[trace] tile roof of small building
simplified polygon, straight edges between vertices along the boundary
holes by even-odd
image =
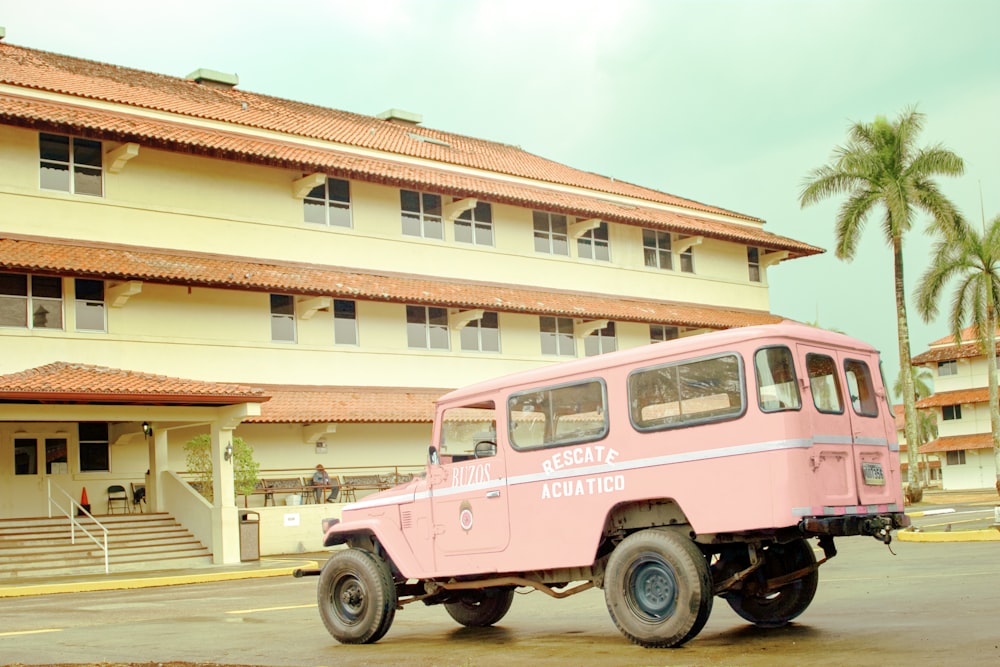
[[[983,403],[988,401],[988,388],[982,387],[936,393],[928,397],[922,398],[916,402],[916,407],[921,409],[949,405]]]
[[[93,365],[62,362],[54,363],[7,375],[0,375],[0,401],[32,402],[37,401],[71,403],[116,403],[170,405],[226,405],[251,402],[260,404],[269,398],[262,390],[245,385],[191,380]]]
[[[447,389],[380,387],[349,387],[282,385],[266,385],[257,385],[272,399],[261,406],[261,415],[246,418],[245,423],[313,423],[322,422],[345,423],[431,423],[434,417],[435,401],[446,393]]]
[[[597,294],[434,278],[416,275],[364,272],[352,269],[290,262],[263,262],[255,259],[77,241],[59,241],[6,234],[0,237],[0,270],[19,271],[111,280],[132,280],[246,290],[449,307],[481,308],[496,311],[670,324],[718,329],[778,322],[784,319],[767,312]]]
[[[918,450],[920,454],[965,450],[992,449],[992,433],[984,433],[982,434],[977,434],[941,437],[923,445]]]
[[[485,200],[668,230],[687,235],[703,235],[790,253],[791,258],[817,254],[824,249],[760,230],[760,219],[580,170],[533,155],[518,147],[232,89],[221,89],[182,79],[0,43],[0,83],[31,90],[70,96],[62,101],[34,99],[26,95],[0,94],[0,122],[38,129],[86,134],[109,140],[129,141],[216,157],[326,173],[400,187],[426,188],[459,197],[477,196]],[[616,197],[653,203],[653,207],[613,201]],[[207,122],[226,122],[226,130],[208,127]],[[91,107],[68,103],[74,98],[90,101]],[[114,103],[115,108],[97,108],[96,102]],[[663,210],[654,205],[677,207],[680,211]],[[720,221],[713,216],[730,217],[734,222]]]

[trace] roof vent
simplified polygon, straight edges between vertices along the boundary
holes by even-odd
[[[235,87],[239,82],[238,76],[209,69],[201,68],[188,75],[186,78],[200,84],[206,85],[212,87],[230,89]]]
[[[418,113],[392,108],[377,115],[377,118],[395,123],[413,126],[418,125],[422,123],[422,115]]]

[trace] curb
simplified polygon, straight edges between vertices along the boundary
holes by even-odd
[[[906,542],[940,543],[951,542],[977,542],[1000,541],[1000,529],[989,529],[962,531],[951,531],[947,532],[941,531],[928,532],[922,531],[914,531],[908,528],[897,532],[897,539]]]
[[[316,568],[321,565],[315,561],[298,561],[295,565],[264,569],[221,572],[191,572],[179,574],[166,574],[154,576],[113,579],[109,580],[90,579],[83,581],[31,584],[25,584],[13,586],[0,586],[0,599],[64,593],[123,590],[204,583],[283,576],[291,576],[294,570],[302,568]]]

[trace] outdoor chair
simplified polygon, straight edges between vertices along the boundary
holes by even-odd
[[[123,514],[130,512],[129,499],[125,487],[121,485],[110,485],[107,490],[108,497],[107,506],[107,514],[113,514],[116,507],[120,508]]]

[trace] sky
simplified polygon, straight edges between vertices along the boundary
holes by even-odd
[[[308,0],[290,4],[259,0],[175,0],[153,3],[139,0],[51,1],[0,0],[0,22],[9,43],[183,78],[200,67],[238,75],[240,89],[370,115],[394,108],[420,113],[424,126],[505,143],[568,165],[764,219],[768,231],[828,249],[823,255],[783,262],[767,271],[773,313],[848,333],[880,349],[890,386],[897,379],[899,363],[891,252],[881,235],[880,214],[869,220],[853,262],[834,257],[834,221],[841,197],[802,209],[797,201],[808,172],[828,162],[853,123],[896,117],[912,106],[927,116],[918,146],[942,145],[964,158],[965,175],[937,181],[970,221],[992,220],[1000,211],[1000,2],[989,0]],[[938,320],[924,324],[914,306],[913,293],[930,260],[933,241],[925,232],[927,217],[920,215],[904,246],[912,354],[950,333],[946,303]]]

